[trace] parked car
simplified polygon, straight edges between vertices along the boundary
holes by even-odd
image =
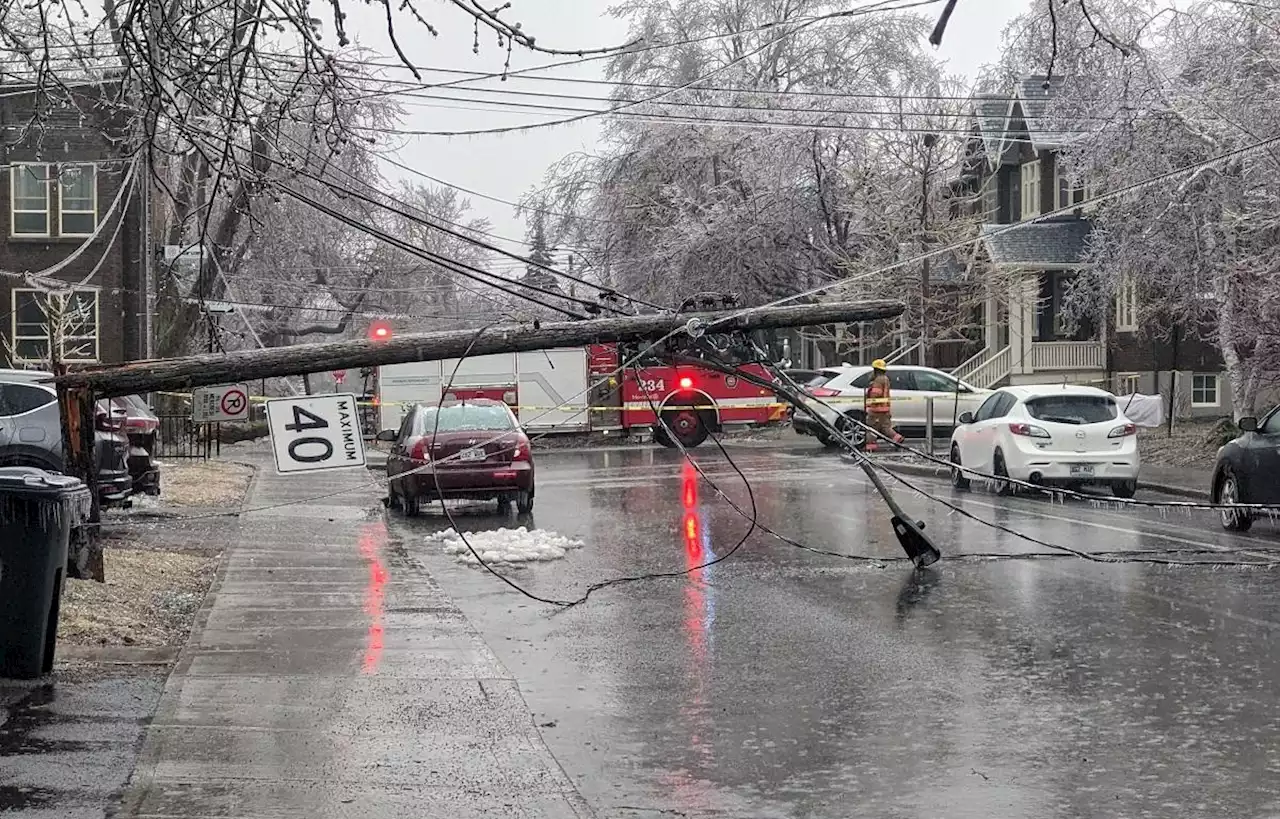
[[[1211,496],[1215,503],[1280,503],[1280,419],[1280,407],[1275,407],[1259,421],[1256,417],[1242,417],[1238,423],[1242,434],[1219,449],[1212,477]],[[1246,510],[1221,510],[1222,527],[1234,531],[1247,531],[1252,525],[1254,516]]]
[[[1101,389],[1064,385],[1002,387],[988,397],[975,414],[965,412],[951,438],[950,462],[987,474],[1039,484],[1073,487],[1091,484],[1108,486],[1116,497],[1131,498],[1136,490],[1140,464],[1135,425],[1121,414],[1115,395]],[[969,488],[970,478],[962,470],[952,468],[952,484],[961,489]],[[1011,494],[1016,487],[1008,483],[999,483],[1000,494]]]
[[[159,439],[160,420],[140,396],[127,396],[111,400],[114,406],[124,411],[124,430],[129,442],[128,466],[133,479],[134,491],[152,495],[160,495],[160,468],[154,457]]]
[[[405,416],[398,430],[382,430],[376,439],[394,443],[388,456],[389,504],[400,507],[408,517],[418,515],[423,501],[450,499],[498,499],[500,509],[507,510],[513,502],[522,515],[532,511],[535,492],[535,472],[530,443],[512,412],[504,402],[487,399],[472,399],[435,406],[416,405]]]
[[[959,380],[947,373],[927,367],[891,365],[887,372],[890,381],[893,423],[896,429],[905,435],[923,436],[926,431],[927,399],[933,398],[935,436],[950,434],[960,414],[976,411],[990,393]],[[806,392],[816,400],[806,401],[806,409],[796,411],[792,423],[799,434],[814,435],[827,446],[836,444],[814,417],[824,418],[834,424],[861,446],[865,438],[864,430],[850,420],[865,421],[865,392],[874,375],[870,366],[841,366],[823,369],[805,385]]]
[[[0,381],[0,466],[30,466],[57,472],[65,472],[61,431],[61,418],[55,389],[44,384]],[[127,463],[128,441],[121,433],[123,422],[100,403],[95,416],[95,460],[97,471],[99,501],[105,505],[123,504],[132,492],[132,482]]]
[[[104,399],[97,402],[100,431],[126,435],[128,443],[127,463],[132,482],[132,491],[158,496],[160,487],[159,466],[154,459],[159,433],[159,420],[140,396],[128,396],[124,398]],[[54,377],[50,371],[34,370],[0,369],[0,380],[25,383],[42,383]]]
[[[801,388],[805,387],[821,375],[821,371],[817,370],[801,369],[785,369],[783,374]]]

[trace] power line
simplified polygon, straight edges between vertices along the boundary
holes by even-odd
[[[889,0],[867,7],[819,16],[797,24],[761,45],[748,51],[686,83],[667,91],[662,91],[641,99],[626,102],[609,110],[613,113],[655,101],[674,93],[706,81],[718,74],[777,44],[778,41],[816,24],[838,18],[847,18],[879,11],[892,11],[933,4],[939,0],[915,0],[896,7],[888,7]],[[452,132],[422,132],[426,135],[449,136],[470,136],[521,132],[558,125],[565,125],[584,120],[598,115],[598,113],[584,113],[547,122],[488,129],[476,129]],[[779,28],[792,25],[791,21],[775,24]]]
[[[426,226],[533,268],[542,270],[565,279],[597,290],[602,294],[617,295],[611,288],[585,280],[529,258],[502,249],[448,228],[435,224],[431,220],[341,186],[325,178],[314,175],[302,170],[294,169],[300,174],[328,187],[340,196],[352,196],[369,204],[379,207]],[[637,297],[624,296],[632,301],[661,311],[667,308]],[[571,296],[562,296],[586,307],[593,308],[598,304]],[[625,312],[605,305],[598,306],[620,313]],[[343,173],[354,181],[358,181],[351,173]],[[560,295],[541,290],[549,295]],[[418,209],[420,214],[426,212]],[[532,285],[521,284],[528,287]]]
[[[576,319],[583,318],[571,310],[542,301],[534,297],[497,283],[485,277],[497,277],[454,260],[423,250],[312,199],[282,184],[277,184],[278,189],[314,209],[407,253],[436,263],[449,271],[502,291],[511,295]],[[559,293],[553,293],[532,285],[519,284],[522,288],[543,292],[558,298],[567,298]]]
[[[1280,142],[1280,136],[1274,136],[1217,155],[1170,170],[1124,186],[1114,191],[1097,195],[1086,200],[1053,210],[1019,222],[1001,226],[987,233],[963,240],[883,266],[875,271],[878,276],[904,267],[917,265],[923,261],[954,252],[986,239],[1022,229],[1055,217],[1069,215],[1078,210],[1121,198],[1128,194],[1232,158],[1264,149]],[[778,299],[761,306],[743,309],[728,316],[711,320],[710,326],[730,321],[753,310],[775,307],[801,299],[819,295],[848,281],[846,277]]]

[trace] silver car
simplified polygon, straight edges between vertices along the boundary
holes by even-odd
[[[57,472],[65,471],[61,432],[60,413],[55,389],[43,384],[0,379],[0,466],[30,466]],[[99,403],[95,421],[95,456],[100,500],[107,505],[125,502],[133,489],[128,466],[129,441],[120,431],[124,423],[110,411],[110,406]]]

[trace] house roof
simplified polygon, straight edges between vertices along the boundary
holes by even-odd
[[[1048,78],[1042,75],[1032,75],[1019,80],[1015,93],[1021,108],[1030,140],[1036,150],[1064,148],[1074,136],[1074,132],[1063,128],[1064,124],[1052,109],[1052,104],[1062,91],[1066,82],[1060,77]]]
[[[982,227],[982,241],[994,265],[1024,267],[1068,267],[1082,264],[1087,247],[1087,239],[1092,227],[1089,221],[1073,217],[1025,224],[1018,226],[987,224]]]
[[[1001,145],[1007,124],[1008,100],[992,95],[980,95],[974,98],[974,114],[985,153],[994,161],[998,160]]]

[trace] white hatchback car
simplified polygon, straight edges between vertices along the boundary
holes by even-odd
[[[932,399],[935,435],[950,433],[962,413],[975,412],[990,393],[967,384],[944,372],[927,367],[890,365],[887,371],[890,382],[892,419],[895,429],[905,434],[920,436],[925,433],[928,399]],[[813,419],[816,414],[845,431],[861,446],[864,439],[864,429],[849,422],[846,418],[865,419],[865,395],[874,375],[870,366],[842,366],[825,368],[803,386],[805,392],[815,400],[807,400],[805,410],[797,410],[792,419],[796,432],[815,436],[826,445],[833,443],[822,426]]]
[[[1136,428],[1121,412],[1114,394],[1095,388],[1063,385],[1007,386],[991,394],[974,415],[965,414],[952,436],[949,461],[983,473],[1039,484],[1065,486],[1096,484],[1108,486],[1116,497],[1129,498],[1136,492],[1139,463]],[[958,488],[968,488],[970,476],[958,469],[952,470],[952,483]],[[1009,483],[998,483],[998,492],[1008,495],[1016,488]]]

